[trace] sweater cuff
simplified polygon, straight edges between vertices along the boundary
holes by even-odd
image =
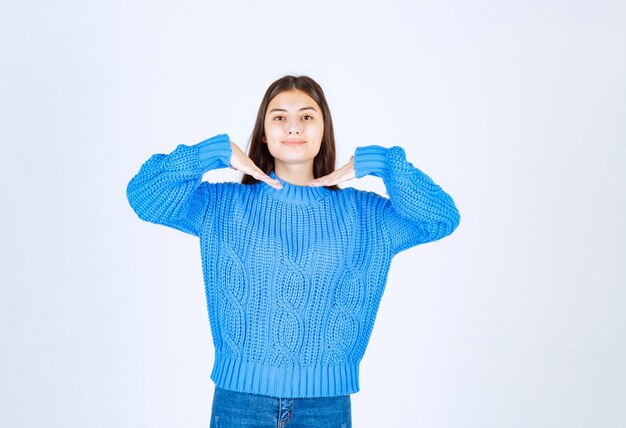
[[[203,171],[207,171],[215,169],[229,167],[232,153],[232,149],[229,136],[226,134],[220,134],[207,139],[195,145],[198,150],[199,158]]]
[[[383,177],[387,170],[387,153],[389,149],[378,145],[371,145],[367,146],[357,147],[354,154],[354,166],[356,178],[360,178],[368,175],[372,175],[378,177]]]

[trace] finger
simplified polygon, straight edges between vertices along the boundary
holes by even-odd
[[[279,190],[283,188],[279,180],[274,179],[266,174],[261,170],[248,158],[242,159],[242,164],[238,165],[238,162],[231,166],[234,169],[251,176],[260,181],[262,181],[275,188]]]
[[[317,179],[311,181],[310,184],[316,186],[328,186],[338,184],[344,181],[346,181],[347,177],[343,172],[336,172]]]
[[[269,185],[278,190],[282,189],[282,185],[280,182],[280,181],[273,179],[271,177],[265,176],[268,177],[259,179]]]
[[[318,182],[325,182],[333,180],[341,176],[344,172],[345,164],[344,166],[326,175],[313,180],[311,181]]]
[[[334,185],[353,179],[355,176],[355,174],[349,170],[339,172],[341,173],[334,175],[330,175],[320,181],[321,185],[328,185],[326,186]]]
[[[341,177],[341,170],[337,170],[331,173],[313,180],[312,179],[310,183],[314,185],[326,185],[326,184],[335,180]]]
[[[339,169],[327,175],[310,181],[308,185],[319,186],[328,186],[338,184],[342,182],[347,181],[355,177],[354,170],[350,162],[343,166]]]
[[[258,180],[262,181],[275,188],[279,190],[282,189],[282,185],[280,181],[271,177],[266,174],[255,165],[254,166],[251,172],[253,176],[254,177]]]

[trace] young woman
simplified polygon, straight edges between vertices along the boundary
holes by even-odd
[[[251,138],[249,157],[224,133],[192,145],[180,145],[168,155],[156,154],[146,161],[127,186],[128,202],[141,219],[178,229],[199,237],[208,311],[215,350],[215,363],[210,378],[216,383],[211,418],[211,427],[351,427],[350,394],[359,391],[359,364],[366,350],[393,256],[409,248],[445,237],[455,230],[460,218],[452,198],[406,158],[404,149],[398,146],[367,145],[356,147],[350,161],[335,171],[335,145],[331,115],[323,91],[315,81],[305,76],[286,76],[269,85],[261,104]],[[383,179],[389,198],[348,187],[339,189],[338,184],[370,174]],[[228,166],[244,173],[241,183],[201,181],[204,172]]]

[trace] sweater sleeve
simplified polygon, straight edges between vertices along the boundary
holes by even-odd
[[[140,219],[150,222],[169,226],[196,236],[200,233],[202,224],[208,203],[215,194],[216,183],[201,182],[203,174],[208,171],[229,166],[232,150],[228,134],[220,134],[191,146],[180,144],[169,154],[154,154],[142,165],[139,171],[129,182],[126,193],[129,203]]]
[[[357,147],[354,156],[355,177],[360,178],[366,175],[372,175],[383,179],[389,197],[382,206],[383,227],[388,235],[392,253],[395,254],[420,244],[440,239],[452,233],[460,223],[460,216],[452,198],[427,175],[407,161],[404,149],[397,146],[387,148],[375,145]]]

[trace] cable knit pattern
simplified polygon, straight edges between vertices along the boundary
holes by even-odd
[[[156,154],[146,161],[127,186],[128,201],[140,219],[176,228],[199,238],[208,312],[216,355],[211,377],[220,388],[287,398],[347,395],[359,391],[359,365],[368,344],[392,259],[398,253],[414,246],[443,238],[453,232],[459,223],[459,214],[451,197],[421,171],[408,162],[402,147],[363,146],[356,149],[353,161],[357,178],[372,174],[383,179],[389,198],[349,187],[337,191],[322,187],[297,186],[284,181],[271,171],[269,175],[282,181],[283,189],[278,190],[262,182],[249,185],[232,182],[211,183],[201,180],[207,170],[228,167],[232,152],[228,135],[221,134],[192,146],[180,145],[168,155]]]

